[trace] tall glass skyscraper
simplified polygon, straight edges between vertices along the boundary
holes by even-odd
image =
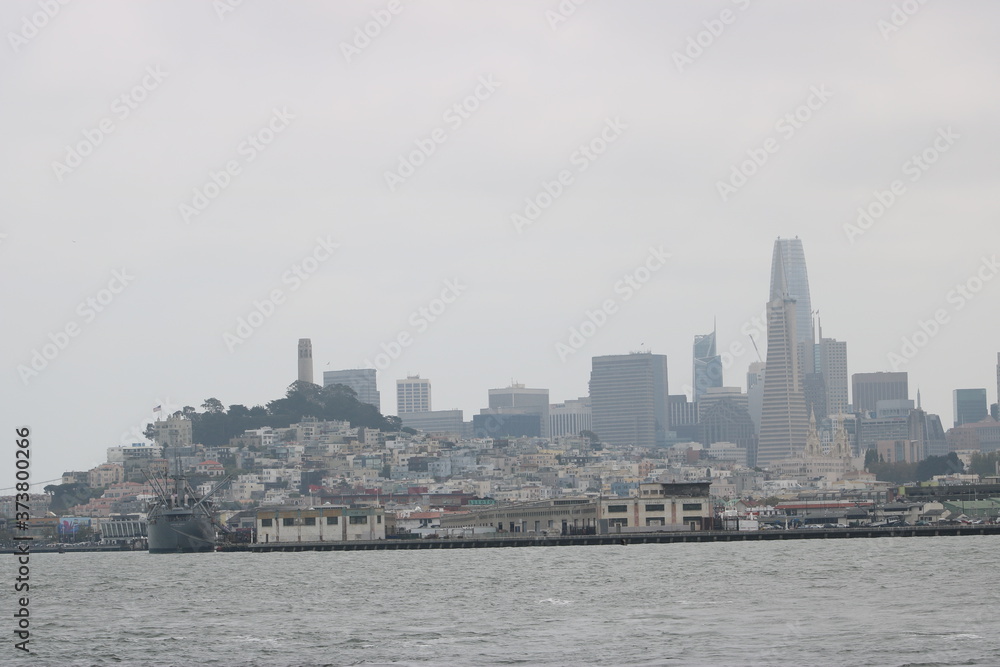
[[[793,239],[776,239],[773,247],[771,271],[770,294],[769,301],[789,297],[795,301],[795,313],[796,344],[806,342],[811,345],[814,340],[812,321],[812,313],[808,275],[802,241],[797,237]],[[815,370],[810,363],[802,372],[811,372]]]
[[[721,357],[716,353],[716,332],[713,327],[713,333],[695,336],[693,347],[693,399],[696,403],[709,387],[723,387],[723,369]]]

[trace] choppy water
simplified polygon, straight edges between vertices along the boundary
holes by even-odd
[[[65,665],[211,665],[272,666],[382,664],[485,665],[1000,665],[1000,588],[997,569],[999,537],[919,538],[423,551],[170,555],[138,553],[33,555],[31,559],[32,656],[19,656],[12,643],[0,647],[0,664]],[[12,583],[15,558],[8,555],[2,571]],[[7,593],[5,608],[13,608],[13,593]]]

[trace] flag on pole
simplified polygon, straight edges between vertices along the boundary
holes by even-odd
[[[153,408],[153,412],[160,412],[161,410],[161,405],[158,405]]]

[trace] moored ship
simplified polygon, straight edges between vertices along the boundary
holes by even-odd
[[[158,496],[149,509],[147,520],[149,553],[189,553],[214,551],[216,544],[216,525],[213,506],[210,498],[228,479],[216,486],[210,493],[199,499],[194,491],[182,476],[178,475],[170,492],[156,480],[149,478]]]

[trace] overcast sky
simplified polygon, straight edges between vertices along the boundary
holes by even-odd
[[[746,367],[757,358],[749,344],[767,300],[772,242],[779,236],[803,239],[812,293],[826,336],[848,341],[849,372],[906,369],[926,408],[952,424],[951,390],[983,386],[995,402],[1000,286],[993,264],[998,240],[997,156],[1000,151],[1000,8],[994,2],[933,3],[849,2],[562,2],[504,1],[403,2],[127,1],[57,4],[6,1],[0,5],[1,181],[0,266],[4,372],[0,384],[4,433],[32,427],[32,482],[104,462],[107,447],[135,440],[158,403],[171,410],[212,397],[249,406],[279,397],[295,378],[297,339],[312,338],[317,382],[327,370],[378,364],[383,413],[395,413],[395,380],[412,373],[431,378],[434,409],[462,408],[468,419],[487,403],[487,390],[514,382],[549,389],[552,402],[586,395],[591,357],[643,349],[668,355],[671,393],[691,384],[691,338],[718,323],[720,351],[738,346],[726,369],[725,384],[745,386]],[[940,323],[911,350],[902,345],[937,315]],[[396,359],[375,356],[403,336]],[[0,474],[12,486],[13,446]],[[876,214],[859,226],[859,206]]]

